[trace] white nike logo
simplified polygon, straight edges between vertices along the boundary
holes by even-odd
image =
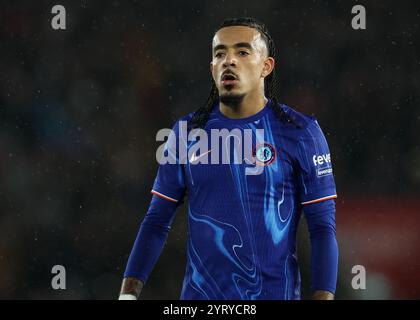
[[[192,162],[196,162],[197,160],[201,158],[207,154],[211,152],[211,149],[203,153],[198,156],[195,154],[192,155],[190,159],[191,164]]]

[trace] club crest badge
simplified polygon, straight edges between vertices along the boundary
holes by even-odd
[[[272,164],[275,161],[276,157],[276,151],[274,147],[270,144],[266,142],[260,144],[254,149],[253,156],[255,160],[257,165],[267,166]]]

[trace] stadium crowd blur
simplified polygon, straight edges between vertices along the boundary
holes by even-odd
[[[351,29],[351,8],[355,3],[313,1],[303,4],[292,1],[185,1],[178,4],[174,1],[60,1],[66,9],[66,30],[52,30],[51,23],[53,2],[16,1],[1,5],[0,14],[0,298],[43,299],[113,299],[117,297],[125,265],[139,226],[151,198],[150,191],[157,168],[155,153],[160,143],[154,140],[158,129],[171,127],[176,119],[192,111],[205,102],[210,88],[209,64],[212,33],[225,17],[252,16],[266,23],[275,40],[278,52],[277,68],[281,87],[281,101],[303,112],[316,116],[327,137],[330,146],[339,197],[337,201],[337,232],[340,249],[340,274],[337,299],[383,299],[420,298],[420,259],[419,210],[420,165],[419,134],[420,51],[419,38],[420,7],[415,0],[397,6],[393,1],[364,2],[367,12],[367,30]],[[141,296],[145,299],[178,298],[185,266],[186,212],[183,206],[178,212],[165,249]],[[309,239],[303,222],[299,238],[299,253],[302,266],[303,296],[309,297]],[[367,286],[365,290],[353,290],[351,286],[351,267],[362,264],[367,270]],[[66,290],[51,289],[52,270],[53,265],[64,265],[67,273]]]

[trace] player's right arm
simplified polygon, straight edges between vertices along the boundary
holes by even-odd
[[[178,149],[180,133],[178,121],[175,125],[165,145],[163,158],[164,157],[170,161],[161,161],[159,167],[157,175],[151,192],[153,196],[146,215],[142,222],[128,260],[120,293],[120,299],[133,300],[138,298],[142,290],[143,286],[146,282],[164,247],[176,210],[182,199],[185,191],[185,187],[182,164],[183,163]]]
[[[154,194],[148,211],[140,227],[129,257],[126,268],[120,294],[120,299],[129,300],[137,299],[153,268],[161,254],[164,246],[178,205],[178,201],[171,201]]]

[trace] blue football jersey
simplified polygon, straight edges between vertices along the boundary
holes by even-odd
[[[214,108],[204,129],[209,140],[191,139],[181,133],[185,123],[191,119],[191,114],[177,121],[163,153],[174,160],[160,165],[153,187],[152,193],[173,202],[181,201],[185,195],[188,200],[188,238],[187,261],[181,299],[300,299],[300,277],[296,251],[296,235],[302,206],[337,197],[329,148],[322,130],[314,117],[302,114],[285,105],[280,105],[300,126],[281,121],[274,112],[269,103],[255,115],[240,119],[231,119],[221,114],[218,103]],[[213,132],[221,132],[222,129],[231,139],[215,143]],[[251,138],[251,154],[244,152],[245,137]],[[228,163],[223,163],[218,157],[228,150]],[[207,145],[208,149],[196,149],[199,142]],[[242,147],[234,149],[235,138]],[[260,136],[261,128],[264,134]]]

